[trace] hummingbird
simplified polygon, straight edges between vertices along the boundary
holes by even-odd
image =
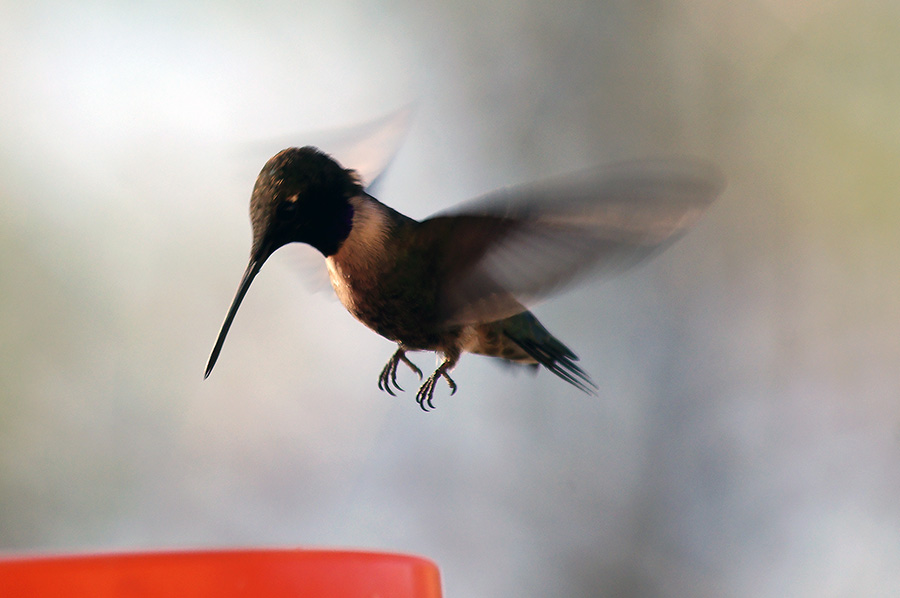
[[[402,389],[396,379],[401,362],[422,379],[424,373],[406,356],[409,351],[433,351],[441,358],[438,366],[419,388],[415,399],[423,411],[433,409],[436,384],[443,378],[454,395],[458,387],[449,374],[464,352],[494,357],[509,363],[546,369],[585,393],[595,394],[598,387],[577,363],[577,355],[548,331],[526,307],[596,271],[621,271],[661,250],[691,227],[719,194],[723,185],[717,170],[706,162],[684,159],[638,161],[587,170],[535,184],[503,189],[418,222],[370,196],[359,175],[314,146],[284,149],[269,160],[258,175],[250,199],[252,242],[249,261],[206,366],[205,379],[212,371],[239,306],[265,261],[280,247],[296,242],[309,244],[324,256],[331,284],[340,302],[357,320],[398,346],[378,377],[378,388],[393,396]]]

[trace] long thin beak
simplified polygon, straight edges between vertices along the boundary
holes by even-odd
[[[244,273],[232,303],[224,321],[208,362],[205,373],[204,380],[209,376],[216,362],[225,340],[225,338],[237,311],[251,283],[267,258],[263,257],[253,256],[250,261]]]

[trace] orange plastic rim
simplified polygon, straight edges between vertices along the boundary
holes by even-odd
[[[184,597],[339,598],[441,598],[438,567],[429,560],[414,556],[372,552],[309,550],[229,550],[216,551],[166,552],[0,559],[0,596],[27,597],[64,596],[68,598]]]

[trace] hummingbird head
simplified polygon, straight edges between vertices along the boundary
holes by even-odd
[[[253,237],[250,259],[208,362],[206,376],[211,372],[237,310],[252,281],[268,257],[279,248],[291,242],[309,243],[327,257],[335,254],[349,234],[352,226],[353,213],[350,198],[363,192],[362,184],[353,170],[345,169],[328,155],[311,146],[300,148],[289,148],[278,153],[265,164],[257,179],[251,196],[250,209]]]
[[[262,169],[255,183],[250,203],[250,215],[253,232],[252,259],[263,261],[279,247],[292,242],[309,243],[327,257],[335,253],[350,231],[353,213],[349,199],[363,191],[359,178],[354,171],[342,168],[333,158],[315,148],[307,146],[302,148],[291,148],[283,150],[270,159]]]

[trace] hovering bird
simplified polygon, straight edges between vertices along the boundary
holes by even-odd
[[[358,174],[312,146],[282,150],[265,164],[255,183],[250,202],[253,239],[249,262],[208,361],[205,378],[210,374],[241,301],[265,261],[276,249],[293,242],[307,243],[324,255],[333,289],[344,307],[361,322],[398,346],[380,374],[377,387],[393,396],[398,389],[397,370],[401,361],[422,379],[422,371],[405,355],[409,351],[433,351],[444,358],[418,390],[415,400],[424,411],[432,408],[436,384],[443,377],[454,395],[458,387],[449,374],[464,351],[543,368],[590,395],[598,388],[576,362],[579,358],[539,322],[526,306],[593,272],[623,269],[662,249],[694,224],[722,189],[721,177],[713,167],[700,161],[674,160],[633,162],[580,172],[543,183],[502,190],[420,222],[401,214],[368,194]]]

